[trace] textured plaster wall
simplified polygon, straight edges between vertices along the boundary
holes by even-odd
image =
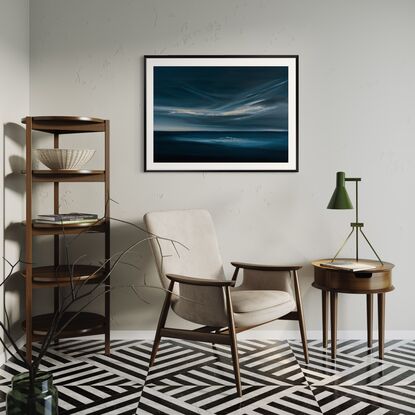
[[[14,224],[23,220],[24,210],[24,176],[13,173],[22,169],[24,158],[24,130],[20,125],[20,118],[29,112],[29,0],[0,0],[0,135],[1,139],[0,150],[0,166],[2,181],[0,192],[0,224],[1,281],[4,273],[9,273],[10,267],[3,262],[3,257],[13,263],[17,261],[21,254],[23,228]],[[5,300],[11,323],[17,323],[21,317],[22,307],[24,302],[22,281],[15,281],[5,285],[5,293],[2,286],[0,301],[1,318],[4,322],[3,309],[3,302]],[[15,335],[22,335],[19,328]]]
[[[103,117],[111,120],[111,179],[112,197],[120,204],[112,206],[113,216],[140,223],[144,212],[159,209],[203,207],[210,210],[216,224],[226,270],[230,273],[229,260],[252,260],[273,263],[299,263],[305,265],[300,275],[308,329],[320,329],[320,293],[311,287],[312,275],[311,260],[333,254],[347,233],[354,214],[350,211],[329,211],[325,208],[335,183],[335,172],[340,169],[353,176],[361,176],[361,215],[367,233],[383,258],[397,264],[394,276],[396,291],[387,296],[387,328],[391,330],[415,330],[412,306],[415,281],[413,277],[414,193],[413,189],[415,136],[414,97],[415,50],[413,46],[415,5],[413,1],[384,1],[172,0],[166,1],[147,0],[32,0],[31,5],[30,110],[32,114],[76,114]],[[300,173],[143,173],[143,58],[144,54],[298,54],[300,58]],[[113,292],[112,327],[116,329],[154,329],[161,305],[162,291],[143,287],[141,292],[151,304],[144,304],[126,288]],[[140,270],[121,264],[112,281],[117,285],[142,284],[145,275],[148,284],[158,284],[149,251],[144,248],[129,258]],[[102,187],[95,185],[65,186],[61,202],[64,210],[95,210],[103,198]],[[340,297],[339,328],[345,330],[364,330],[365,297],[345,295]],[[128,226],[114,223],[112,235],[114,253],[140,236]],[[98,259],[102,246],[100,236],[86,236],[83,243],[77,243],[73,256],[90,251]],[[64,145],[98,148],[102,142],[96,137],[64,138]],[[39,188],[38,210],[50,211],[52,187]],[[46,261],[47,241],[40,241],[37,249],[41,259]],[[296,328],[295,323],[277,322],[268,328]],[[100,150],[90,167],[98,166],[103,159]],[[46,309],[47,302],[39,300],[36,307]],[[353,243],[346,252],[353,253]],[[363,255],[370,255],[365,246]]]

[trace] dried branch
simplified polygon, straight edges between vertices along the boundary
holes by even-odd
[[[13,347],[16,351],[18,356],[21,358],[22,362],[24,362],[25,365],[28,365],[28,363],[26,359],[18,347],[16,343],[2,322],[0,320],[0,327],[3,331]],[[2,343],[4,344],[2,338]]]
[[[57,339],[60,335],[82,311],[99,298],[115,289],[128,287],[140,299],[148,304],[148,302],[138,290],[143,286],[133,284],[124,286],[110,287],[108,281],[115,268],[120,264],[125,264],[140,270],[137,266],[123,260],[125,256],[132,253],[139,245],[152,240],[156,241],[160,253],[163,270],[163,259],[173,255],[164,255],[160,241],[166,241],[171,243],[177,256],[180,257],[178,246],[188,249],[182,242],[156,235],[133,223],[125,220],[115,218],[105,215],[79,232],[72,240],[68,241],[64,223],[62,226],[62,233],[64,241],[65,256],[70,280],[70,293],[64,298],[59,308],[54,312],[50,326],[42,340],[40,350],[32,361],[27,361],[22,352],[11,337],[9,329],[0,321],[0,326],[16,351],[18,357],[29,370],[30,378],[32,384],[43,358],[52,342]],[[146,237],[136,241],[123,250],[116,253],[105,259],[99,267],[78,284],[74,278],[76,266],[85,255],[78,257],[71,266],[69,248],[82,234],[88,232],[96,225],[104,221],[110,220],[126,224],[144,233]],[[98,280],[97,284],[86,292],[81,294],[81,289],[93,278],[105,269],[104,277]],[[67,311],[81,300],[88,300],[65,321],[63,319]],[[13,264],[5,259],[11,268],[9,275],[0,283],[0,288],[14,273],[14,269],[20,261]],[[144,275],[144,287],[159,289],[166,293],[166,288],[147,285]],[[4,339],[0,338],[0,342],[8,353],[12,354],[10,347],[6,345]],[[104,212],[108,212],[108,203],[113,202],[119,204],[112,199],[107,199]],[[9,324],[7,309],[5,313]],[[20,271],[19,275],[23,275]]]
[[[130,287],[133,291],[137,297],[147,304],[149,304],[151,303],[147,301],[139,292],[134,285],[131,285]]]
[[[87,297],[103,285],[103,284],[110,276],[117,265],[125,255],[137,246],[153,238],[151,237],[149,238],[145,238],[138,241],[129,246],[126,250],[122,251],[121,253],[115,261],[114,263],[103,279],[94,287],[86,293],[81,295],[80,295],[73,300],[72,303],[76,302],[83,298]],[[68,309],[72,304],[71,303],[63,309],[65,310],[63,311],[67,311]]]
[[[75,267],[79,261],[83,258],[87,256],[88,255],[84,254],[80,256],[73,262],[71,269],[71,274],[73,275],[75,271]],[[69,267],[69,264],[68,265]]]
[[[108,292],[109,292],[115,289],[115,287],[112,288],[108,289],[106,289],[100,293],[95,296],[85,304],[76,312],[74,314],[71,318],[69,318],[67,322],[65,322],[63,326],[57,331],[54,337],[54,338],[58,338],[59,336],[72,321],[87,307],[93,302],[100,297]]]
[[[157,238],[161,240],[164,240],[169,242],[173,242],[181,246],[187,250],[190,250],[187,246],[182,243],[181,242],[171,238],[163,237],[157,235],[141,227],[140,226],[128,221],[119,219],[117,218],[110,217],[111,220],[122,223],[127,224],[143,232],[148,235],[150,235]]]
[[[24,262],[19,259],[13,264],[4,257],[3,256],[3,260],[6,262],[7,262],[11,269],[10,270],[7,276],[1,281],[0,286],[1,287],[12,277],[14,273],[14,269],[19,265],[17,264]]]
[[[0,337],[0,341],[3,347],[9,355],[13,356],[13,354],[9,348],[4,341],[1,335]],[[21,360],[24,361],[26,364],[26,360],[25,359]]]
[[[171,241],[172,244],[174,249],[175,249],[175,251],[178,257],[180,258],[180,255],[178,250],[176,246],[176,242],[175,241]]]

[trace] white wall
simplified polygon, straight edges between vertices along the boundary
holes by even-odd
[[[413,44],[415,37],[415,1],[254,0],[250,1],[232,0],[116,0],[32,0],[30,13],[31,29],[31,113],[87,115],[110,118],[112,131],[111,174],[112,197],[120,203],[113,207],[113,215],[139,223],[145,212],[157,209],[204,207],[211,211],[215,220],[225,263],[240,259],[280,263],[296,262],[304,265],[301,284],[309,329],[320,329],[320,293],[311,287],[312,275],[311,260],[333,254],[349,230],[354,212],[329,211],[325,209],[335,183],[335,171],[342,170],[353,176],[361,176],[361,215],[367,233],[383,258],[397,264],[394,276],[396,291],[387,295],[387,328],[393,330],[415,330],[415,324],[411,307],[415,283],[412,273],[414,222],[413,218],[414,136],[415,56]],[[300,58],[300,173],[143,173],[143,58],[144,54],[298,54]],[[155,327],[162,296],[158,290],[142,289],[151,304],[145,305],[126,289],[113,292],[113,329],[151,329]],[[362,330],[365,326],[365,297],[343,295],[340,299],[340,330]],[[141,274],[125,266],[120,267],[113,281],[121,285],[142,283],[144,273],[151,283],[157,284],[149,251],[142,250],[130,260],[142,268]],[[66,187],[63,202],[68,209],[94,210],[102,200],[97,185]],[[115,224],[113,230],[114,251],[136,238],[135,233],[127,227]],[[50,206],[51,188],[41,189],[40,211]],[[97,254],[99,237],[90,236],[78,252],[92,248]],[[68,140],[67,145],[99,146],[99,139]],[[290,322],[277,322],[273,328],[296,328]]]
[[[22,243],[22,227],[13,224],[22,220],[24,215],[24,176],[12,173],[21,170],[24,153],[24,131],[20,124],[20,119],[28,113],[29,109],[29,0],[0,0],[0,135],[2,142],[0,146],[0,166],[2,181],[0,196],[0,213],[1,227],[0,248],[1,256],[14,263],[19,259]],[[12,323],[19,321],[21,314],[21,307],[24,300],[21,281],[14,281],[6,286],[5,299]],[[1,274],[9,272],[10,268],[1,260]],[[1,317],[3,322],[3,292],[2,290],[0,303]],[[19,329],[17,335],[22,335]]]

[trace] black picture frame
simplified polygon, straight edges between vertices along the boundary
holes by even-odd
[[[144,63],[144,171],[151,172],[299,172],[299,101],[299,55],[145,55]],[[266,88],[266,82],[261,86],[264,97],[262,101],[259,92],[255,96],[259,102],[273,102],[280,98],[279,109],[286,105],[286,120],[278,113],[280,123],[287,126],[285,139],[284,130],[266,130],[266,126],[247,131],[241,130],[231,132],[212,129],[206,132],[199,129],[191,129],[184,131],[180,123],[200,122],[206,119],[215,119],[214,128],[219,128],[221,120],[236,114],[246,123],[250,122],[249,118],[255,110],[264,111],[260,104],[255,107],[255,99],[252,104],[241,105],[235,110],[220,113],[214,108],[200,110],[200,98],[198,102],[199,106],[193,111],[191,107],[181,108],[180,104],[189,100],[189,90],[184,93],[185,98],[180,97],[180,87],[190,72],[193,87],[199,79],[198,71],[204,74],[211,72],[214,80],[221,72],[232,70],[248,78],[248,74],[257,71],[260,79],[262,71],[272,76],[274,68],[277,73],[287,73],[286,88],[275,98],[270,91],[283,87],[271,85],[270,90]],[[206,157],[233,157],[232,161],[206,161]],[[155,132],[156,118],[163,124],[167,118],[170,127],[159,128]],[[267,122],[272,125],[272,107],[264,107],[268,114]],[[274,155],[282,160],[274,161],[262,161],[262,157],[270,158]],[[173,95],[173,106],[167,107],[163,104]],[[260,161],[245,161],[253,153]],[[240,152],[246,158],[242,161],[234,161]],[[232,93],[236,95],[235,80],[231,79]],[[251,136],[263,144],[256,147]],[[281,150],[272,152],[276,141]],[[245,108],[252,111],[243,120]],[[233,101],[221,98],[229,107]],[[226,75],[221,89],[226,90]],[[193,159],[195,152],[203,161]],[[155,101],[164,105],[157,105],[156,116],[154,105]],[[250,83],[256,77],[251,77],[244,83]],[[260,141],[256,135],[264,136]],[[232,122],[237,124],[235,115]],[[261,118],[257,122],[260,126]],[[189,154],[185,154],[190,147]],[[248,90],[247,95],[253,92]]]

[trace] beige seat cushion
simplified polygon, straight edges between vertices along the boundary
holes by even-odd
[[[231,293],[235,325],[237,327],[246,327],[263,324],[270,321],[277,319],[287,314],[296,309],[296,305],[290,294],[284,291],[246,290],[236,290]]]
[[[244,290],[240,291],[232,291],[231,296],[233,309],[234,313],[246,313],[253,312],[276,306],[291,300],[291,296],[286,291],[256,290]]]
[[[242,327],[250,327],[263,324],[280,318],[285,315],[295,310],[296,308],[295,302],[291,299],[290,300],[276,306],[268,308],[247,313],[234,313],[234,318],[235,326],[239,328]]]

